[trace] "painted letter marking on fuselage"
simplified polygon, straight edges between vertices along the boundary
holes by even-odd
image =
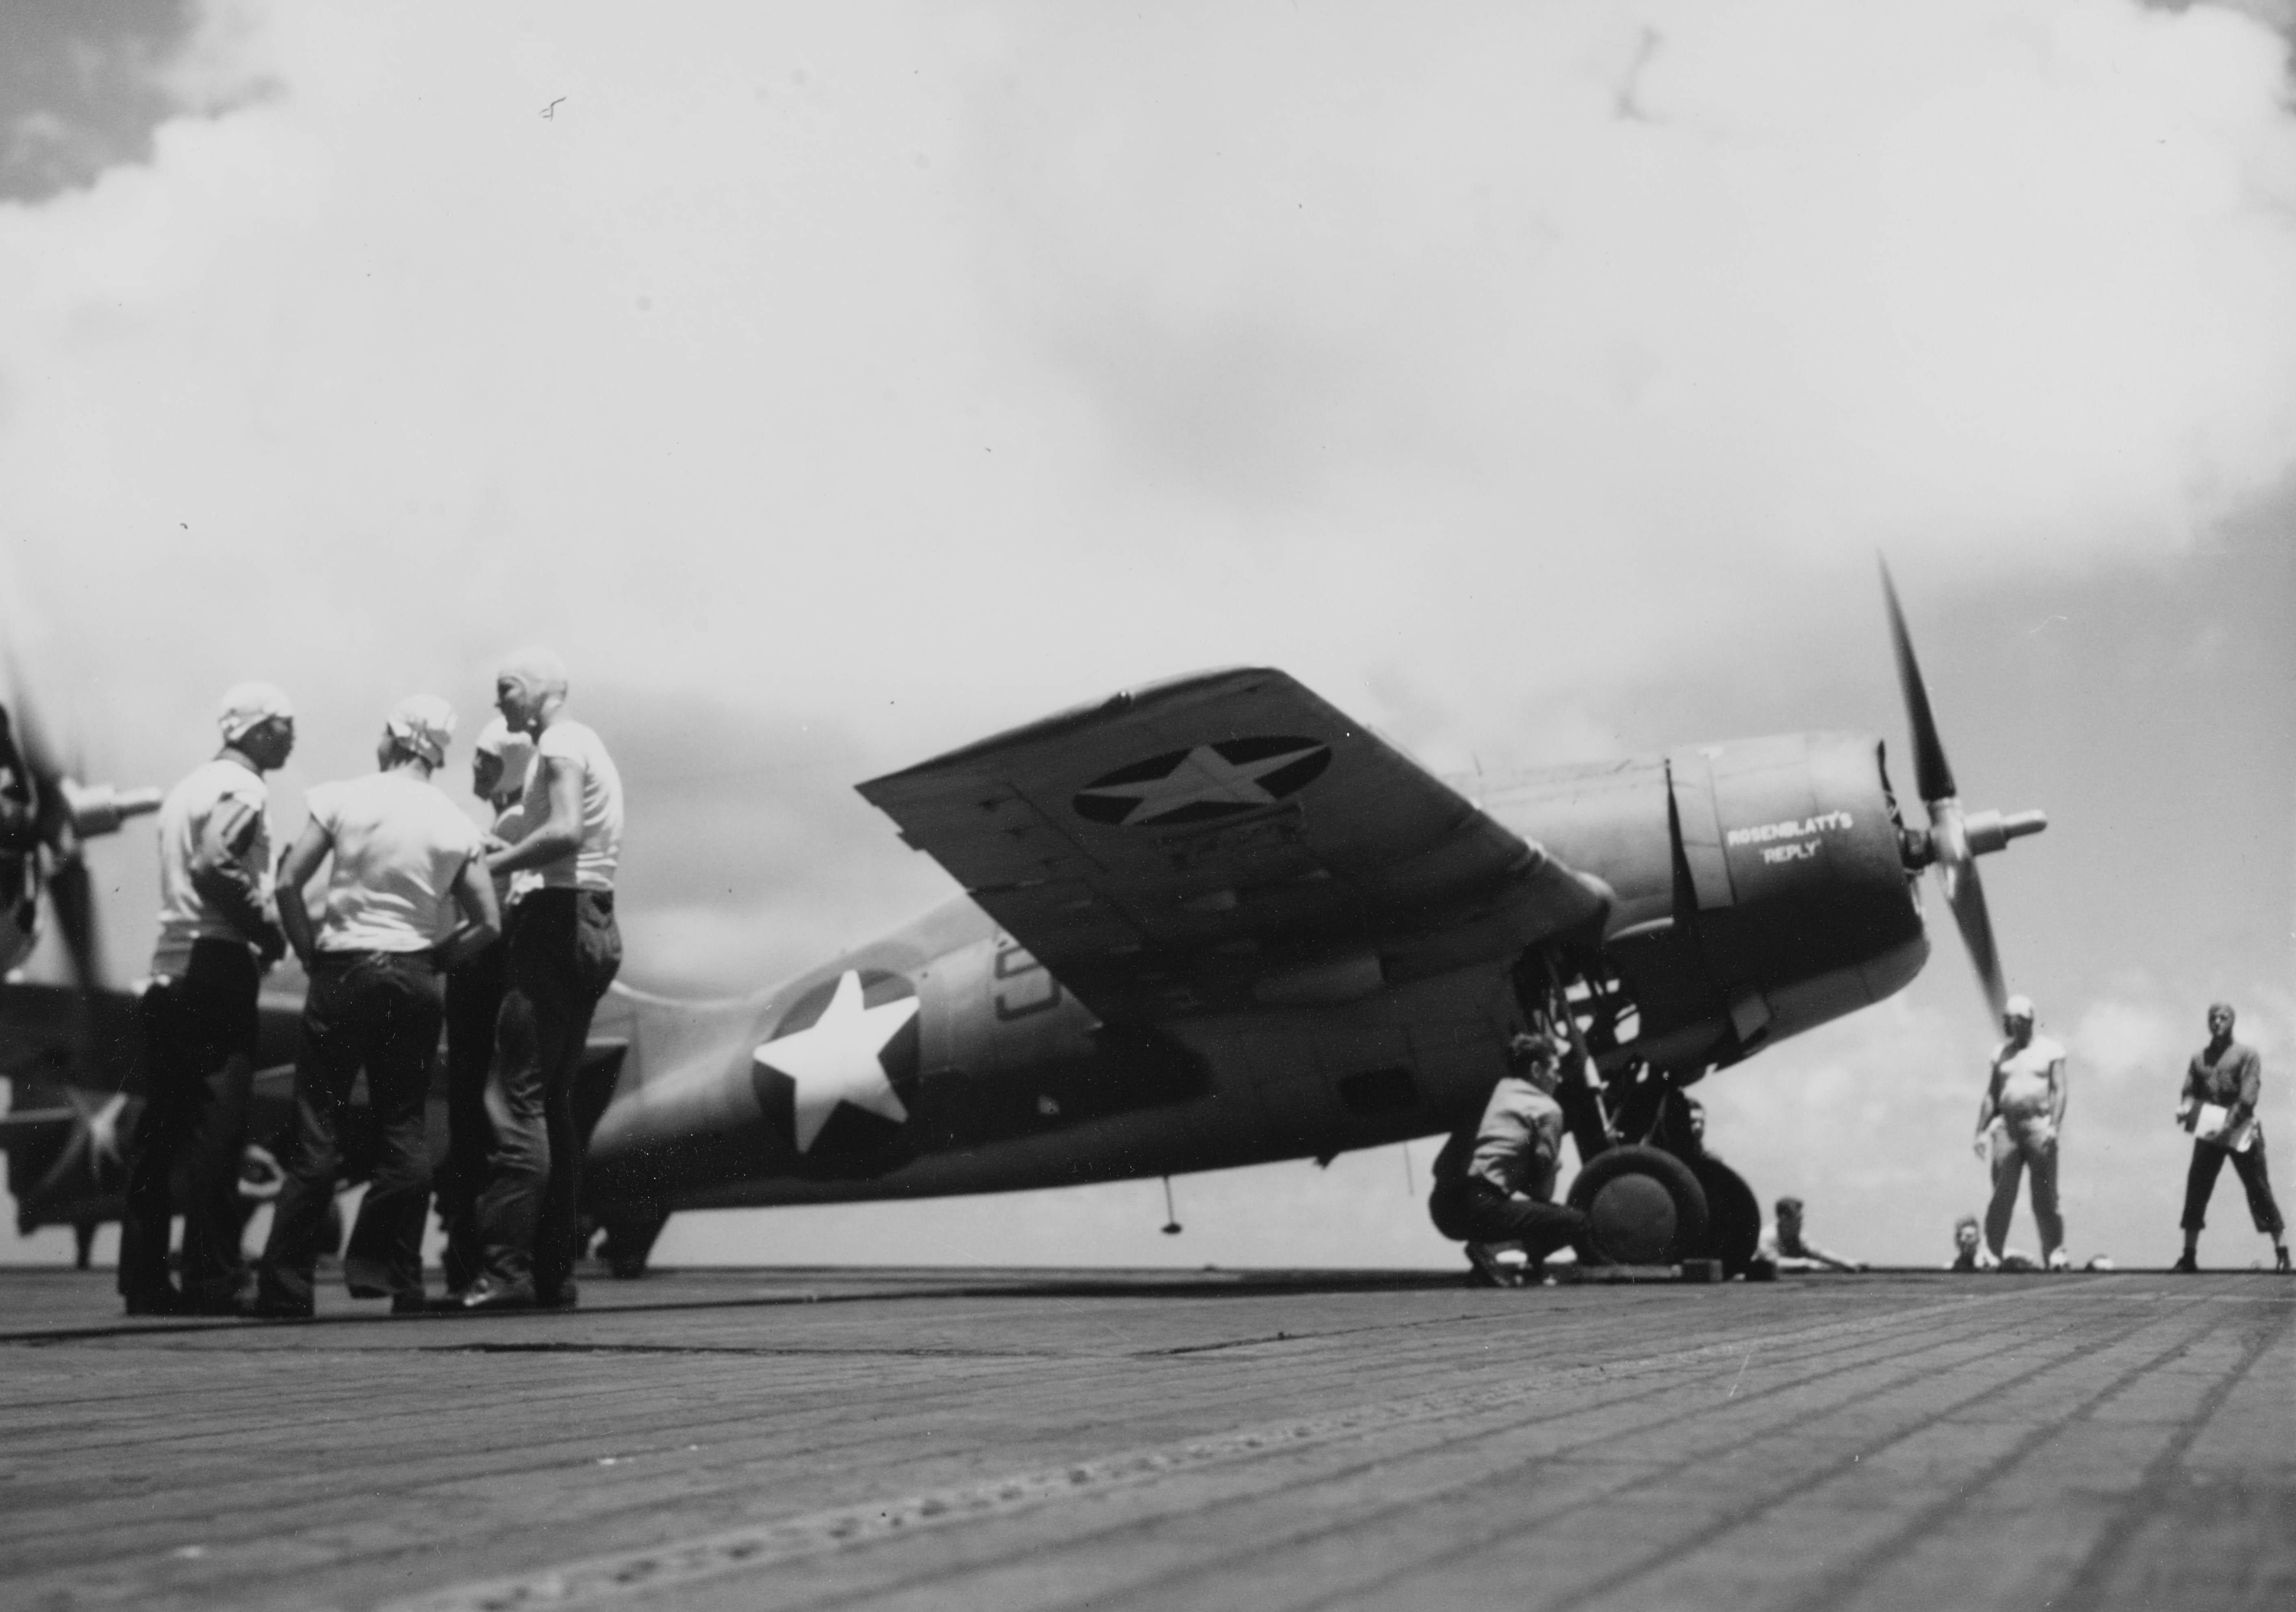
[[[806,1028],[755,1048],[754,1060],[787,1076],[794,1084],[795,1142],[800,1152],[808,1152],[840,1102],[846,1103],[898,1123],[906,1123],[908,1114],[880,1060],[882,1049],[918,1011],[919,1000],[913,996],[872,1007],[864,1007],[864,987],[858,973],[849,970],[839,977],[832,999],[817,1021]]]
[[[1815,846],[1815,836],[1835,831],[1848,831],[1855,823],[1850,812],[1837,810],[1815,815],[1808,818],[1728,829],[1725,842],[1731,847],[1762,844],[1783,840],[1808,840]]]
[[[997,1019],[1009,1022],[1057,1008],[1062,998],[1059,983],[1026,950],[1008,942],[998,945],[992,971],[997,983],[993,999]],[[1014,985],[1004,983],[1013,981],[1022,982]]]

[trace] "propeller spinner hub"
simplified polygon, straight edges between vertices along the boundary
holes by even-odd
[[[2010,814],[1990,810],[1967,815],[1962,823],[1968,855],[1988,854],[2005,848],[2012,840],[2041,832],[2048,826],[2046,813],[2036,809]]]
[[[1956,799],[1948,797],[1925,802],[1931,820],[1930,833],[1938,861],[1951,866],[1967,861],[1971,854],[1964,820]]]

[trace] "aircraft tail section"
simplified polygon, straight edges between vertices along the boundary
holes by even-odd
[[[754,999],[693,1001],[660,997],[617,983],[599,1005],[576,1080],[573,1100],[575,1123],[586,1153],[607,1111],[709,1045],[738,1042],[758,1010]],[[618,1278],[643,1276],[652,1246],[673,1211],[668,1181],[659,1182],[659,1191],[619,1189],[610,1203],[596,1203],[592,1188],[601,1178],[594,1168],[586,1188],[586,1216],[603,1236],[597,1251]]]

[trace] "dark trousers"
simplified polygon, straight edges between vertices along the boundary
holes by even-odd
[[[448,1139],[446,1159],[434,1184],[437,1210],[446,1238],[443,1264],[449,1291],[463,1290],[481,1270],[476,1205],[486,1182],[493,1134],[487,1113],[486,1094],[498,1020],[507,986],[508,945],[501,938],[447,974],[445,989]]]
[[[421,1241],[430,1190],[424,1102],[443,1014],[443,987],[430,953],[321,952],[312,971],[294,1086],[297,1130],[260,1269],[261,1296],[269,1301],[299,1305],[311,1299],[314,1267],[340,1170],[340,1134],[357,1074],[365,1067],[378,1143],[373,1172],[345,1253],[345,1279],[354,1295],[367,1296],[422,1293]]]
[[[2188,1173],[2182,1229],[2195,1234],[2205,1227],[2207,1208],[2225,1162],[2229,1158],[2245,1189],[2251,1215],[2256,1230],[2278,1239],[2285,1230],[2270,1187],[2263,1135],[2258,1134],[2249,1150],[2238,1153],[2204,1141],[2194,1141]]]
[[[118,1287],[128,1298],[149,1298],[172,1287],[167,1264],[177,1172],[184,1174],[183,1291],[196,1301],[220,1305],[233,1301],[244,1274],[239,1181],[257,1041],[259,971],[250,948],[237,942],[201,940],[183,975],[153,982],[138,1003],[145,1049],[146,1099],[135,1135],[123,1208]]]
[[[1438,1182],[1430,1198],[1431,1217],[1439,1233],[1456,1241],[1482,1243],[1519,1242],[1534,1261],[1541,1260],[1557,1249],[1581,1242],[1589,1226],[1585,1215],[1567,1206],[1511,1197],[1478,1177],[1461,1182]]]
[[[572,1115],[572,1089],[596,1004],[619,969],[621,946],[610,893],[545,888],[523,897],[509,937],[508,986],[497,1021],[496,1048],[486,1091],[486,1107],[493,1135],[488,1181],[477,1207],[484,1273],[497,1285],[514,1288],[530,1282],[537,1295],[546,1300],[562,1289],[572,1268],[582,1152]]]

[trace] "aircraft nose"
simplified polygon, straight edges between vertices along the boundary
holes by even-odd
[[[1937,858],[1937,846],[1929,830],[1906,826],[1900,827],[1898,834],[1901,862],[1907,872],[1917,873],[1933,864]]]

